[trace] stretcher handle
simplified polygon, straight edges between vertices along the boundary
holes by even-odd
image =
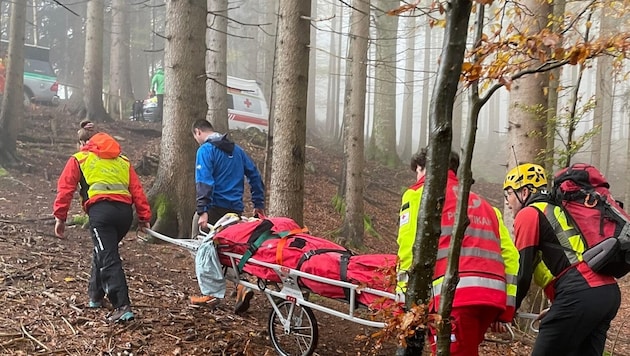
[[[531,319],[531,321],[529,325],[530,330],[536,333],[540,332],[539,331],[539,328],[540,322],[542,318],[541,314],[531,313],[518,313],[517,316],[521,318],[527,319]]]

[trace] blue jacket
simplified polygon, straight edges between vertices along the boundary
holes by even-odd
[[[199,148],[196,155],[196,168],[195,175],[197,202],[196,210],[198,214],[208,211],[212,207],[218,207],[240,211],[244,210],[243,198],[244,190],[244,178],[247,177],[251,188],[252,200],[255,208],[264,209],[264,185],[259,172],[251,158],[237,145],[227,138],[227,134],[223,135],[215,133],[208,138]]]

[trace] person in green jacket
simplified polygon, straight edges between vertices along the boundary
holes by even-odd
[[[164,72],[162,68],[157,68],[151,80],[151,90],[152,94],[156,95],[157,99],[158,109],[157,120],[161,121],[163,117],[163,110],[164,88]]]

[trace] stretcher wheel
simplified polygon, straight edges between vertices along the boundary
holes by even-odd
[[[282,301],[275,306],[271,311],[269,317],[268,329],[271,340],[274,347],[281,356],[308,356],[313,354],[317,345],[318,339],[318,329],[317,322],[313,313],[309,307],[301,306],[289,301]]]

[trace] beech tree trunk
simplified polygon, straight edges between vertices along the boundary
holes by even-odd
[[[191,0],[185,1],[167,0],[167,18],[165,56],[164,60],[165,80],[169,83],[165,88],[165,102],[159,165],[154,185],[147,195],[157,217],[153,229],[166,235],[186,238],[190,236],[191,221],[195,208],[195,192],[194,167],[197,144],[192,138],[191,129],[192,125],[197,119],[205,117],[207,110],[205,96],[205,34],[203,30],[206,19],[206,0]]]

